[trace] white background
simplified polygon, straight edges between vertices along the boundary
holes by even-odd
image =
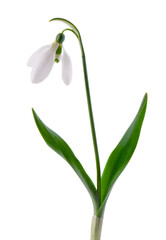
[[[90,86],[102,171],[110,153],[117,144],[134,117],[138,109],[145,92],[149,95],[147,111],[141,134],[139,143],[131,161],[116,183],[108,201],[104,221],[102,235],[103,240],[111,239],[115,240],[166,239],[165,223],[166,219],[166,139],[166,34],[166,4],[164,0],[138,0],[85,1],[72,0],[22,1],[2,1],[0,7],[0,108],[0,240],[30,240],[77,239],[82,240],[89,239],[91,218],[93,214],[93,210],[91,200],[85,188],[68,164],[50,149],[46,146],[35,125],[31,111],[32,106],[44,122],[66,140],[92,179],[96,181],[95,164],[86,101],[80,51],[77,40],[71,32],[66,33],[66,40],[64,45],[72,60],[73,66],[73,75],[72,84],[68,87],[63,84],[61,77],[61,63],[55,65],[52,72],[46,80],[40,84],[34,85],[30,82],[30,70],[26,65],[27,59],[39,47],[53,42],[57,34],[65,28],[65,24],[56,22],[48,23],[49,19],[56,17],[63,17],[73,22],[81,32],[87,59]]]

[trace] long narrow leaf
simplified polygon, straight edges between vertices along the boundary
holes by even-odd
[[[102,214],[104,207],[114,183],[126,166],[131,158],[134,151],[136,147],[139,137],[146,110],[147,102],[147,94],[145,94],[142,103],[138,112],[135,118],[126,132],[117,146],[113,151],[109,157],[108,159],[102,175],[101,182],[101,194],[102,204],[99,210],[98,215]]]
[[[44,124],[40,119],[34,110],[32,108],[33,115],[37,126],[43,138],[49,147],[51,148],[68,162],[71,167],[72,167],[83,183],[88,191],[92,199],[94,207],[95,213],[97,210],[97,198],[96,189],[92,181],[82,166],[78,159],[77,159],[72,151],[66,142],[58,135]]]

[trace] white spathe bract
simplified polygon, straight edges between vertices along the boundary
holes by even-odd
[[[68,85],[71,83],[72,77],[72,67],[71,60],[69,56],[66,52],[63,46],[63,50],[62,65],[62,78],[65,84]]]
[[[60,61],[62,60],[62,78],[65,84],[68,85],[70,84],[72,77],[72,67],[71,60],[69,56],[64,49],[64,46],[60,55],[56,54],[56,52],[60,44],[55,41],[54,43],[50,45],[46,45],[40,48],[36,51],[33,54],[29,59],[27,63],[28,67],[32,67],[31,78],[32,83],[37,83],[41,82],[48,76],[52,69],[56,58],[57,59]]]

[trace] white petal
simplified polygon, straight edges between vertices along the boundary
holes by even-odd
[[[63,46],[63,50],[62,65],[62,78],[65,84],[68,85],[71,83],[72,77],[72,65],[71,60],[69,56],[66,52]]]
[[[54,58],[59,60],[59,63],[62,59],[62,54],[58,55],[60,54],[56,54],[55,56],[56,57]]]
[[[28,66],[31,67],[33,66],[38,55],[44,50],[50,47],[50,45],[46,45],[40,48],[32,54],[27,63]]]
[[[31,76],[31,81],[34,83],[38,83],[42,81],[48,76],[52,69],[54,63],[55,57],[55,49],[51,44],[51,47],[47,48],[38,54],[32,69]]]

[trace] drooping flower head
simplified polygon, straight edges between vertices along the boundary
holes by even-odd
[[[65,35],[63,33],[59,33],[57,36],[55,41],[50,45],[46,45],[40,48],[36,51],[33,54],[29,59],[27,63],[28,67],[32,67],[31,78],[32,83],[38,83],[44,81],[50,73],[53,67],[54,63],[59,63],[62,59],[62,78],[65,84],[68,85],[70,84],[72,76],[72,67],[71,60],[69,56],[66,52],[62,43],[63,43],[65,39]]]

